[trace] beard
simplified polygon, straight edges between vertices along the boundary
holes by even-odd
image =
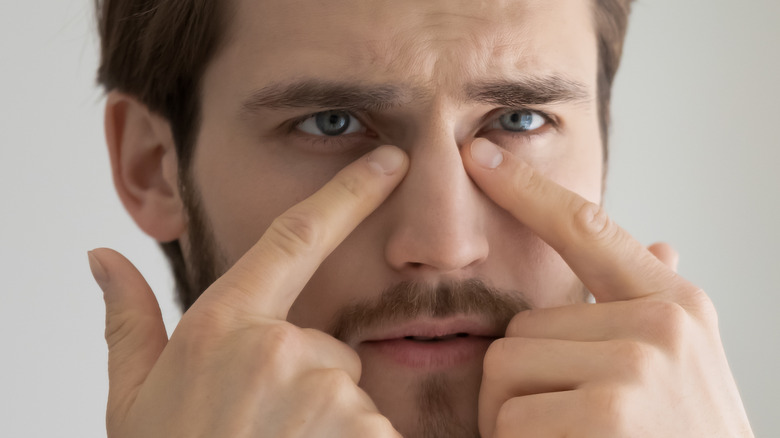
[[[456,396],[452,379],[444,375],[434,375],[426,378],[420,383],[417,398],[418,407],[417,430],[412,434],[408,434],[403,436],[414,436],[420,438],[480,438],[476,424],[458,416],[453,406],[453,401]]]

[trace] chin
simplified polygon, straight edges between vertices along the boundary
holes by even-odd
[[[396,429],[406,438],[466,438],[479,437],[477,425],[477,412],[479,392],[482,374],[484,352],[468,361],[449,366],[411,367],[406,364],[390,363],[382,358],[369,355],[360,355],[364,367],[360,385],[375,402],[380,412],[388,418]]]

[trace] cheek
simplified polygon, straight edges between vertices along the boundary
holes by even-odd
[[[527,296],[536,307],[553,307],[568,304],[578,297],[582,285],[568,266],[554,250],[530,230],[508,214],[503,214],[494,218],[491,239],[490,263],[488,275],[497,287],[520,291]]]
[[[583,158],[582,160],[569,163],[565,166],[554,169],[547,173],[547,177],[569,190],[594,203],[601,204],[603,188],[603,164],[600,157],[598,159],[594,158]]]
[[[544,176],[590,201],[599,204],[601,203],[603,188],[603,171],[604,167],[602,146],[597,131],[591,130],[590,135],[574,135],[565,140],[556,157],[551,161],[535,164],[536,169],[541,172]]]
[[[210,134],[205,128],[193,161],[193,175],[202,203],[201,207],[211,226],[214,237],[224,258],[231,264],[237,260],[253,245],[258,241],[275,218],[294,205],[302,201],[319,189],[342,167],[343,163],[333,163],[326,165],[296,158],[279,145],[248,140],[240,137],[225,138]]]

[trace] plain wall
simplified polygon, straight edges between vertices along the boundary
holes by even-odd
[[[623,66],[613,93],[614,126],[606,205],[613,217],[646,245],[659,240],[671,242],[681,253],[680,273],[707,290],[719,309],[722,337],[757,437],[780,436],[780,324],[779,320],[780,246],[780,130],[780,54],[780,1],[644,0],[635,5]],[[90,1],[43,0],[38,2],[5,2],[0,9],[0,268],[3,282],[0,298],[0,436],[46,436],[103,437],[107,386],[102,297],[88,270],[86,250],[99,246],[115,247],[133,260],[157,292],[170,332],[179,317],[172,299],[172,280],[157,246],[137,229],[121,207],[113,190],[103,138],[101,92],[93,85],[97,54]]]

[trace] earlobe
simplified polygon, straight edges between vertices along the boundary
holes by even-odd
[[[178,187],[178,166],[175,146],[168,121],[162,117],[153,113],[143,104],[132,96],[112,90],[107,99],[105,115],[105,131],[115,188],[123,204],[138,226],[146,233],[161,243],[180,239],[186,230],[186,218]]]

